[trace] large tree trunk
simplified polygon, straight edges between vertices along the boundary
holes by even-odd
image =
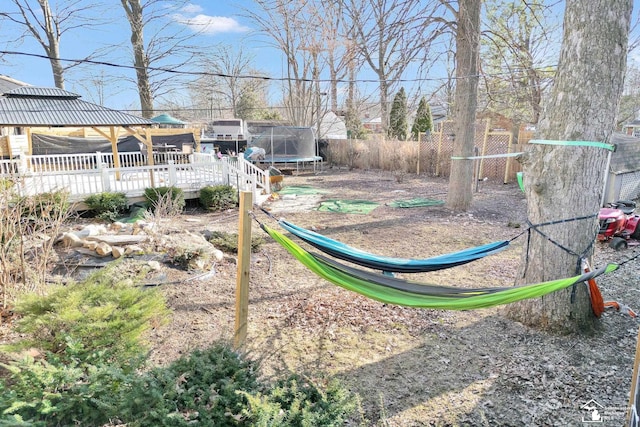
[[[48,0],[41,0],[39,1],[42,11],[43,9],[43,27],[47,38],[48,44],[42,43],[42,44],[50,59],[49,59],[54,79],[55,86],[60,89],[65,89],[64,69],[60,60],[60,49],[59,45],[60,35],[60,29],[56,23],[51,12],[50,6]]]
[[[51,37],[49,46],[51,47],[47,51],[54,79],[54,83],[57,88],[61,89],[65,89],[64,69],[60,60],[59,47],[57,40],[52,39]]]
[[[632,0],[592,0],[588,2],[568,0],[566,4],[563,42],[560,55],[558,72],[552,92],[536,134],[537,139],[569,141],[609,141],[614,129],[618,103],[623,87]],[[580,256],[588,257],[592,255],[598,227],[597,218],[603,187],[607,151],[602,148],[531,144],[522,159],[528,218],[532,224],[586,216],[591,218],[537,228],[545,235],[530,229],[530,242],[524,252],[519,282],[532,283],[576,275]],[[580,285],[536,299],[513,304],[506,309],[508,316],[529,325],[560,332],[588,332],[594,327],[594,318],[586,285]]]
[[[126,11],[131,30],[131,43],[134,55],[134,65],[136,69],[137,84],[142,113],[142,117],[149,118],[153,117],[153,100],[148,69],[149,63],[145,49],[143,33],[144,29],[143,16],[143,9],[140,0],[121,0],[123,6]]]
[[[474,126],[477,103],[478,73],[478,64],[480,29],[480,18],[481,0],[459,0],[459,6],[456,37],[456,85],[454,106],[455,132],[453,147],[453,157],[468,157],[473,155],[474,141]],[[447,207],[459,211],[465,211],[471,206],[472,196],[473,160],[452,160],[447,200]]]

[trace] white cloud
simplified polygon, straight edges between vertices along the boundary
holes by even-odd
[[[195,4],[189,3],[188,4],[184,6],[181,10],[181,12],[188,14],[193,14],[201,12],[204,10],[201,6]]]
[[[234,18],[216,16],[212,16],[201,14],[192,17],[188,17],[177,13],[174,18],[177,22],[188,27],[194,31],[209,34],[213,34],[235,32],[246,32],[250,28],[240,25]]]

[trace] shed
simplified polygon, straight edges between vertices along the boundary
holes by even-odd
[[[133,136],[146,146],[151,155],[152,146],[150,137],[142,137],[133,127],[144,127],[148,128],[154,123],[149,120],[81,100],[79,95],[57,88],[22,86],[4,93],[0,98],[0,126],[26,129],[27,143],[20,151],[32,153],[31,127],[88,127],[109,140],[111,144],[111,148],[117,163],[117,157],[118,128],[122,128],[129,134]],[[9,146],[10,155],[19,154]],[[108,127],[108,132],[104,131]]]
[[[603,200],[603,204],[619,200],[634,200],[640,198],[640,138],[619,133],[614,133],[610,142],[616,145],[616,150],[611,155],[611,159],[607,175],[607,180]]]
[[[335,139],[347,139],[347,129],[344,121],[333,112],[329,110],[322,118],[320,122],[319,129],[319,133],[318,138],[326,140]]]

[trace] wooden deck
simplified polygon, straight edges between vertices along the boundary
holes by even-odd
[[[121,192],[131,199],[142,197],[146,188],[175,186],[185,191],[185,198],[198,198],[200,188],[210,185],[230,185],[244,191],[252,191],[256,202],[264,201],[271,191],[269,177],[266,172],[240,157],[219,159],[214,155],[203,153],[194,153],[187,155],[180,153],[162,153],[153,161],[160,164],[148,165],[142,153],[120,153],[119,158],[120,167],[115,167],[113,155],[108,153],[86,153],[69,155],[25,156],[10,160],[0,160],[0,180],[8,179],[13,182],[18,194],[25,196],[60,190],[68,191],[72,202],[81,202],[90,195],[105,192]]]

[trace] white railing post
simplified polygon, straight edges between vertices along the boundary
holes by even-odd
[[[97,158],[97,168],[100,174],[103,192],[107,192],[111,191],[111,187],[110,182],[109,173],[107,168],[104,168],[104,164],[102,163],[102,159],[99,155]]]
[[[20,174],[23,174],[28,172],[28,166],[27,159],[27,155],[23,154],[20,154],[19,159],[20,161],[18,170]]]
[[[95,154],[95,161],[96,167],[100,168],[100,166],[102,163],[102,153],[98,151]]]
[[[232,183],[230,181],[228,160],[225,156],[222,160],[222,179],[224,184],[229,185]],[[226,182],[225,184],[224,180],[226,176]]]
[[[169,186],[175,186],[177,183],[177,173],[175,164],[175,160],[169,160],[168,163]]]

